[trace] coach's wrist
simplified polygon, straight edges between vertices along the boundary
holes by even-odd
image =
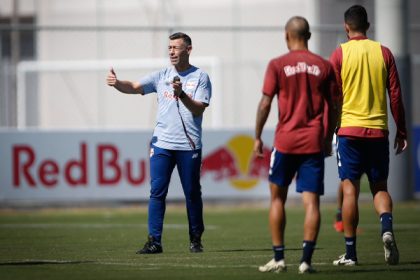
[[[182,99],[186,97],[186,93],[182,90],[179,96],[180,99]]]

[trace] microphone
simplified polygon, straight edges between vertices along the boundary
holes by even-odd
[[[173,79],[173,83],[180,82],[180,77],[178,76],[174,76]],[[179,96],[176,96],[175,98],[178,103],[178,100]]]
[[[172,84],[170,83],[180,82],[180,77],[178,76],[174,76],[172,81],[169,79],[165,80],[165,84],[168,85]]]

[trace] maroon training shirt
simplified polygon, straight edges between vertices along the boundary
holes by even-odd
[[[271,60],[267,68],[263,88],[263,94],[269,96],[273,96],[277,94],[279,114],[279,121],[276,129],[274,145],[277,150],[284,153],[295,154],[303,154],[318,153],[322,151],[325,139],[328,129],[328,111],[331,105],[332,99],[337,100],[338,90],[337,85],[332,67],[329,62],[307,50],[296,50],[272,60]]]

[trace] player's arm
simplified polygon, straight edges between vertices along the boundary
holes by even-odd
[[[198,116],[202,115],[205,109],[208,105],[207,103],[199,102],[201,101],[194,100],[182,90],[182,83],[180,82],[174,82],[176,83],[172,83],[174,90],[174,95],[178,97],[185,106],[194,116]]]
[[[342,47],[338,48],[331,54],[330,58],[330,62],[334,71],[335,79],[338,89],[338,94],[339,102],[342,102],[343,93],[342,92],[343,81],[341,79],[341,66],[343,62],[343,52],[341,48]]]
[[[273,98],[273,96],[268,96],[270,95],[263,94],[258,106],[256,118],[255,133],[254,151],[257,157],[263,157],[263,143],[261,137],[263,129],[269,115],[271,109],[271,105]]]
[[[336,128],[340,128],[341,118],[341,113],[343,101],[342,82],[341,75],[342,55],[342,51],[341,47],[339,47],[332,53],[329,60],[332,66],[333,71],[335,76],[335,84],[330,84],[330,93],[334,92],[334,87],[336,87],[336,92],[332,95],[333,99],[332,100],[336,107],[337,111],[336,110],[337,117],[336,124]],[[333,88],[331,91],[331,87]]]
[[[208,105],[208,104],[198,101],[194,100],[184,92],[182,92],[180,96],[180,99],[185,106],[190,111],[191,111],[194,116],[198,116],[202,115],[205,109]]]
[[[115,72],[113,68],[112,67],[108,73],[106,81],[109,86],[112,86],[122,93],[131,94],[144,94],[143,88],[140,84],[139,82],[134,82],[123,80],[118,80]]]
[[[403,103],[402,98],[401,88],[397,69],[394,58],[391,52],[388,48],[382,46],[382,51],[386,66],[388,71],[387,84],[387,88],[389,96],[390,102],[390,109],[397,127],[397,130],[394,143],[394,149],[396,150],[396,154],[399,154],[407,148],[407,133],[405,121],[405,112]]]
[[[329,72],[328,85],[325,98],[326,102],[326,116],[327,123],[324,122],[325,132],[326,132],[325,137],[324,151],[326,156],[332,156],[332,144],[334,133],[338,124],[338,122],[341,104],[339,96],[340,96],[340,91],[338,85],[336,81],[336,77],[331,67]]]
[[[276,65],[276,61],[274,59],[269,62],[266,71],[263,86],[261,99],[258,105],[256,119],[255,131],[254,152],[257,157],[263,157],[263,142],[261,138],[262,132],[265,124],[269,115],[271,108],[271,104],[274,97],[279,90],[280,86],[280,81]]]

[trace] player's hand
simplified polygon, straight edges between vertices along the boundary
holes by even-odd
[[[174,81],[171,83],[174,91],[174,95],[177,97],[181,97],[179,96],[181,95],[183,90],[182,89],[182,83],[179,81]]]
[[[395,140],[394,144],[395,154],[397,155],[401,153],[405,150],[406,150],[408,144],[406,139],[401,139],[403,138],[396,137]]]
[[[113,68],[111,66],[109,73],[108,71],[107,80],[106,78],[107,85],[111,86],[115,86],[117,84],[118,80],[115,72]]]
[[[260,139],[256,139],[254,142],[254,150],[253,148],[254,153],[258,158],[262,158],[264,157],[263,150],[263,141]]]

